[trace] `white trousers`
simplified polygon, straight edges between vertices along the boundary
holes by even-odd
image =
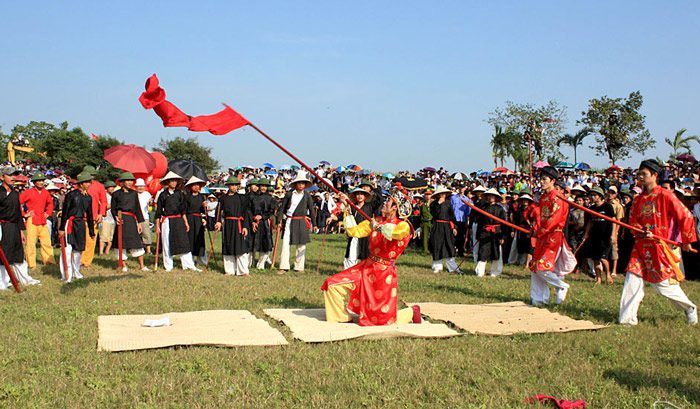
[[[638,323],[637,318],[638,309],[644,297],[644,279],[631,273],[626,274],[620,302],[619,324],[635,325]],[[650,283],[651,286],[661,295],[670,300],[677,309],[687,312],[697,307],[688,298],[682,289],[679,284],[670,284],[668,279],[658,283]]]
[[[170,255],[169,242],[169,219],[165,219],[161,224],[161,241],[163,252],[163,265],[166,271],[171,271],[174,266],[174,255]],[[196,269],[191,252],[187,252],[179,255],[183,270]]]
[[[472,229],[472,241],[474,244],[472,251],[473,251],[473,259],[475,263],[478,261],[478,257],[479,243],[477,239],[477,230],[478,224],[474,222]]]
[[[25,260],[21,263],[10,264],[15,276],[21,285],[32,285],[39,284],[40,281],[32,278],[28,272],[28,265]],[[11,281],[7,272],[4,266],[0,262],[0,291],[12,287]]]
[[[288,218],[285,224],[285,227],[280,258],[280,264],[279,268],[282,270],[290,270],[290,231],[291,219]],[[295,271],[303,271],[305,263],[305,256],[306,244],[302,245],[296,245],[294,268]]]
[[[499,246],[499,258],[495,261],[491,261],[490,275],[494,277],[498,276],[502,273],[503,267],[503,255],[502,246]],[[486,261],[476,261],[475,272],[478,277],[485,277]],[[478,244],[476,249],[475,254],[478,255]]]
[[[269,263],[271,264],[270,253],[271,252],[265,252],[263,253],[258,253],[258,257],[259,257],[256,267],[259,269],[264,269],[266,268],[266,264]]]
[[[66,265],[68,270],[67,274],[64,270],[63,255],[62,251],[59,258],[59,266],[61,274],[61,278],[64,282],[69,283],[74,279],[82,279],[83,277],[80,272],[82,252],[74,251],[72,250],[72,246],[66,242],[65,249],[66,258],[67,260]]]
[[[226,275],[245,275],[249,274],[249,258],[250,254],[247,253],[240,256],[227,255],[223,255],[224,269]]]
[[[531,299],[532,305],[540,305],[549,303],[550,294],[549,287],[550,285],[556,289],[556,304],[561,304],[565,299],[570,285],[564,281],[564,277],[553,272],[545,271],[538,271],[534,273],[531,273]]]
[[[459,268],[456,262],[454,257],[438,260],[432,260],[432,268],[433,272],[438,272],[443,271],[443,261],[449,273],[453,272]]]
[[[345,258],[343,264],[345,270],[355,265],[359,262],[358,258],[359,246],[359,238],[353,237],[350,242],[349,253],[348,252],[349,257]]]
[[[141,248],[137,249],[123,249],[122,255],[122,259],[123,261],[127,260],[129,255],[130,256],[135,258],[143,256],[145,254],[145,250],[144,248]],[[118,248],[112,248],[115,250],[116,256],[116,260],[120,259],[119,258],[119,253]]]

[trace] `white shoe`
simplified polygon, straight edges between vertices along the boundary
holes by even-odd
[[[698,321],[698,314],[697,307],[695,307],[690,310],[686,312],[687,320],[688,320],[688,324],[693,325],[697,325]]]
[[[558,305],[563,303],[568,293],[568,288],[564,288],[566,289],[559,290],[557,291],[555,303],[556,304]]]
[[[126,266],[125,265],[122,269],[122,272],[126,272],[128,271],[128,267]]]
[[[434,269],[431,271],[435,274],[437,274],[441,272],[442,271],[438,269]]]
[[[74,278],[77,279],[82,279],[85,277],[82,274],[76,271],[74,274]]]
[[[40,280],[32,279],[31,278],[27,284],[28,285],[36,285],[40,284]],[[697,323],[697,319],[696,317],[696,321]],[[697,314],[696,315],[697,317]]]
[[[198,267],[195,267],[191,268],[184,269],[187,271],[190,270],[188,271],[202,272],[202,269],[196,268]]]
[[[141,271],[152,271],[149,267],[145,266],[141,268]]]

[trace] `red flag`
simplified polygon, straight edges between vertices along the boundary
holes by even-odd
[[[173,104],[165,99],[165,91],[159,85],[158,77],[154,74],[147,79],[144,91],[139,98],[140,102],[145,109],[153,109],[163,122],[164,127],[187,127],[190,131],[199,132],[207,131],[215,135],[224,135],[234,130],[249,124],[249,121],[224,103],[224,109],[212,115],[202,115],[193,117],[186,114]]]
[[[91,133],[91,139],[95,141],[96,141],[100,138],[98,136],[93,133]]]

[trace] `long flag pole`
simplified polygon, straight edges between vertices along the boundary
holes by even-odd
[[[254,129],[278,148],[286,154],[292,159],[298,163],[318,179],[318,181],[322,183],[329,188],[336,194],[341,194],[341,192],[323,178],[318,175],[314,170],[284,147],[252,123],[248,121],[248,125]],[[365,212],[352,202],[348,201],[351,207],[352,207],[362,215],[367,220],[371,220],[372,218],[368,216]]]
[[[531,231],[518,226],[491,214],[464,200],[461,201],[473,210],[477,212],[496,221],[514,229],[527,234],[531,234]]]

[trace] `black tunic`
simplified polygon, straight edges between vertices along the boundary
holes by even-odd
[[[258,193],[251,196],[252,214],[254,216],[260,216],[261,218],[257,225],[257,230],[254,234],[253,239],[253,250],[264,253],[272,251],[273,245],[272,228],[270,219],[273,212],[273,199],[268,193]]]
[[[206,252],[205,241],[205,229],[202,221],[205,220],[206,212],[206,195],[199,193],[200,194],[185,193],[185,212],[190,229],[188,233],[188,241],[190,245],[190,251],[194,257],[204,257]]]
[[[517,239],[516,244],[517,249],[516,250],[518,254],[525,254],[529,253],[532,249],[530,234],[515,230],[515,235]],[[517,208],[513,211],[512,216],[513,225],[514,224],[520,227],[530,230],[531,228],[529,221],[525,218],[524,213],[527,208],[526,206],[517,206]]]
[[[245,228],[250,232],[251,228],[251,215],[249,200],[246,195],[237,194],[226,194],[219,199],[219,203],[217,211],[219,215],[219,221],[223,226],[222,254],[230,256],[240,256],[250,252],[251,248],[250,236],[243,236],[242,229]],[[233,217],[243,219],[229,219]]]
[[[0,224],[2,231],[2,237],[0,240],[0,245],[4,252],[7,259],[10,264],[18,264],[24,262],[24,249],[21,238],[21,231],[24,226],[19,199],[19,193],[12,189],[8,192],[3,186],[0,186]]]
[[[292,214],[292,218],[290,225],[290,245],[302,245],[310,242],[309,229],[306,222],[315,220],[315,210],[312,198],[309,193],[304,192],[303,197]],[[285,220],[287,212],[291,205],[292,196],[293,192],[288,192],[285,196],[280,207],[280,212],[278,216],[278,220]],[[305,220],[305,217],[310,218]]]
[[[361,238],[358,238],[358,249],[357,260],[360,261],[365,259],[369,257],[369,237],[365,237]],[[375,217],[377,214],[374,212],[376,211],[375,206],[371,203],[365,202],[361,208],[361,209],[371,217]],[[361,223],[362,221],[366,220],[363,215],[352,208],[350,208],[351,213],[354,217],[357,224]],[[350,246],[352,239],[351,237],[348,237],[347,243],[346,247],[345,258],[349,258]]]
[[[183,218],[181,216],[185,214],[185,193],[179,190],[172,191],[165,189],[159,193],[156,209],[156,220],[160,220],[161,224],[167,219],[169,224],[169,232],[168,236],[169,242],[169,252],[171,256],[189,253],[191,248],[188,239],[188,235]]]
[[[438,203],[437,199],[430,203],[430,212],[433,218],[433,222],[429,238],[429,247],[434,261],[455,257],[455,236],[452,229],[455,228],[455,217],[451,201],[447,198],[442,204]]]
[[[589,213],[585,213],[585,222],[587,226],[590,225],[589,231],[589,235],[581,250],[585,257],[597,260],[603,259],[609,257],[611,249],[611,239],[613,227],[612,223],[601,218],[594,216]],[[614,209],[610,203],[606,202],[599,206],[591,205],[590,209],[609,217],[614,218]]]
[[[499,259],[501,254],[500,241],[503,237],[500,223],[480,213],[477,217],[477,231],[476,235],[479,245],[478,256],[477,261],[494,261]],[[502,206],[498,204],[488,204],[484,203],[482,210],[501,219],[506,220],[506,213]]]
[[[138,193],[133,190],[126,190],[123,188],[115,191],[112,195],[111,211],[114,218],[117,219],[119,211],[126,212],[131,214],[123,214],[122,221],[122,249],[142,249],[144,246],[138,230],[137,224],[144,221],[143,215],[139,203]],[[112,242],[118,245],[118,226],[116,226]]]
[[[66,194],[63,202],[61,223],[58,230],[66,232],[66,243],[71,245],[74,251],[81,252],[85,250],[86,242],[86,233],[90,233],[90,237],[94,238],[94,224],[92,216],[92,197],[88,194],[83,194],[79,189],[75,189]],[[70,221],[70,233],[67,231],[69,219]],[[88,230],[86,232],[86,221]]]

